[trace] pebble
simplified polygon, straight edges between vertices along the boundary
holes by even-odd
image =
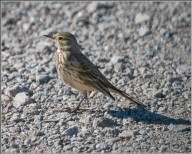
[[[92,2],[89,4],[88,5],[86,9],[88,12],[88,13],[92,13],[95,12],[98,7],[98,2]]]
[[[19,148],[19,145],[14,143],[11,145],[11,147],[16,149]]]
[[[9,96],[14,97],[17,95],[15,94],[19,94],[18,93],[23,91],[27,89],[23,87],[22,87],[17,84],[11,87],[7,87],[5,90],[5,94]]]
[[[17,113],[15,113],[11,116],[10,120],[13,122],[18,121],[20,117],[21,116]]]
[[[104,142],[103,142],[96,144],[96,149],[103,150],[105,150],[106,149],[108,145]]]
[[[26,92],[22,92],[20,93],[19,93],[14,97],[13,104],[14,107],[18,108],[23,105],[29,102],[29,97],[27,93]]]
[[[26,32],[30,29],[31,25],[27,23],[25,23],[24,22],[23,27],[24,32]]]
[[[140,67],[142,68],[139,68],[140,73],[143,75],[145,72],[146,74],[146,70],[147,71],[145,67]]]
[[[135,137],[135,135],[139,132],[130,130],[126,130],[122,132],[119,134],[119,137],[126,138],[130,138]]]
[[[140,36],[142,37],[148,35],[150,32],[149,28],[144,26],[142,27],[138,30]]]
[[[159,107],[158,111],[161,112],[165,112],[167,109],[165,106],[163,107]]]
[[[64,134],[71,135],[69,136],[77,135],[78,131],[78,127],[77,126],[73,126],[71,127],[66,130],[65,130]]]
[[[191,131],[191,129],[189,125],[176,125],[170,124],[168,127],[169,130],[179,132]]]
[[[81,132],[83,136],[89,136],[91,133],[88,129],[87,127],[83,127],[81,130]]]
[[[186,73],[190,73],[191,67],[188,65],[181,65],[176,68],[177,73],[181,75]]]
[[[161,146],[159,150],[161,153],[166,151],[168,148],[166,145],[161,145]]]
[[[38,41],[40,42],[36,44],[38,45],[36,45],[39,51],[39,52],[43,52],[44,49],[49,48],[50,43],[49,43],[45,41]]]
[[[180,78],[176,77],[171,77],[170,79],[169,77],[169,82],[172,83],[176,81],[180,81]]]
[[[44,132],[40,131],[38,132],[37,132],[36,136],[44,136],[46,134]]]
[[[104,128],[105,127],[113,127],[117,125],[118,124],[114,121],[108,118],[106,118],[100,117],[102,118],[98,118],[93,121],[93,127],[95,128],[100,127]]]
[[[162,89],[155,91],[153,95],[154,97],[159,98],[164,98],[165,96],[163,93]]]
[[[36,82],[41,83],[39,84],[44,84],[49,82],[49,81],[53,78],[48,75],[41,75],[37,74],[36,77]]]
[[[111,59],[109,63],[114,65],[118,63],[118,62],[122,62],[124,58],[120,56],[114,55]]]
[[[150,16],[146,14],[138,13],[135,18],[135,22],[136,24],[144,22],[149,20],[150,18]]]

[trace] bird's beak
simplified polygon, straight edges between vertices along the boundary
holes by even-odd
[[[53,35],[43,35],[43,36],[53,39],[55,39],[55,36]]]

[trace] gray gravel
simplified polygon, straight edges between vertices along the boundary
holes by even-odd
[[[143,3],[123,2],[34,2],[2,2],[1,60],[2,72],[1,88],[2,92],[2,130],[2,152],[46,152],[50,153],[69,152],[100,152],[104,153],[111,152],[180,152],[184,153],[191,152],[191,57],[190,53],[191,49],[190,43],[191,35],[191,8],[190,2],[162,2],[158,3],[152,2]],[[50,34],[58,31],[68,31],[74,34],[84,49],[83,53],[90,59],[113,84],[141,101],[147,107],[137,106],[115,94],[116,100],[114,101],[100,93],[96,93],[95,97],[85,102],[81,105],[82,113],[70,114],[63,108],[72,108],[81,100],[81,94],[72,88],[64,84],[57,74],[55,66],[54,55],[56,48],[56,43],[41,36],[45,34]]]

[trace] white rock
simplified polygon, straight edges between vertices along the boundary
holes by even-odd
[[[142,75],[146,72],[146,68],[144,67],[140,67],[139,70]]]
[[[135,18],[135,22],[136,24],[141,23],[150,19],[150,18],[151,17],[146,14],[138,13],[140,14],[137,14]]]
[[[39,41],[36,45],[36,49],[38,49],[38,51],[43,52],[41,51],[45,49],[45,48],[50,46],[50,43],[46,41]]]
[[[13,106],[17,108],[21,106],[22,105],[26,104],[29,100],[29,97],[26,92],[20,92],[22,93],[18,93],[14,98],[13,102]]]
[[[136,137],[134,136],[138,133],[135,131],[130,130],[126,130],[122,132],[119,134],[119,137],[123,137],[127,138]]]
[[[189,73],[190,71],[190,66],[188,65],[181,65],[177,67],[176,70],[178,74],[180,74]]]
[[[144,27],[141,27],[138,32],[139,32],[140,37],[141,36],[144,36],[148,34],[150,32],[149,29],[149,27],[148,29],[145,25]]]
[[[91,134],[90,133],[90,132],[86,126],[81,129],[81,133],[83,136]]]
[[[116,55],[115,55],[111,58],[110,63],[110,64],[114,64],[113,65],[118,63],[119,62],[123,60],[123,57]]]
[[[89,13],[93,13],[92,12],[96,11],[96,10],[98,6],[98,2],[92,2],[86,7],[88,8],[86,8]]]
[[[25,23],[24,22],[23,27],[24,32],[26,32],[30,29],[31,25],[29,23]]]

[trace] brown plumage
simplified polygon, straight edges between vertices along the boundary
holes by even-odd
[[[57,45],[58,49],[55,55],[56,61],[56,68],[59,75],[63,80],[64,82],[82,93],[84,97],[83,98],[74,110],[75,113],[78,109],[79,109],[80,105],[85,98],[87,98],[87,92],[90,91],[97,91],[101,92],[105,95],[108,96],[114,100],[116,99],[111,95],[111,94],[109,90],[111,90],[132,101],[137,104],[141,104],[140,102],[132,97],[126,93],[118,89],[109,82],[89,59],[82,54],[80,50],[80,46],[77,42],[76,38],[70,33],[66,32],[62,32],[51,36],[49,35],[43,35],[50,38],[56,40]]]

